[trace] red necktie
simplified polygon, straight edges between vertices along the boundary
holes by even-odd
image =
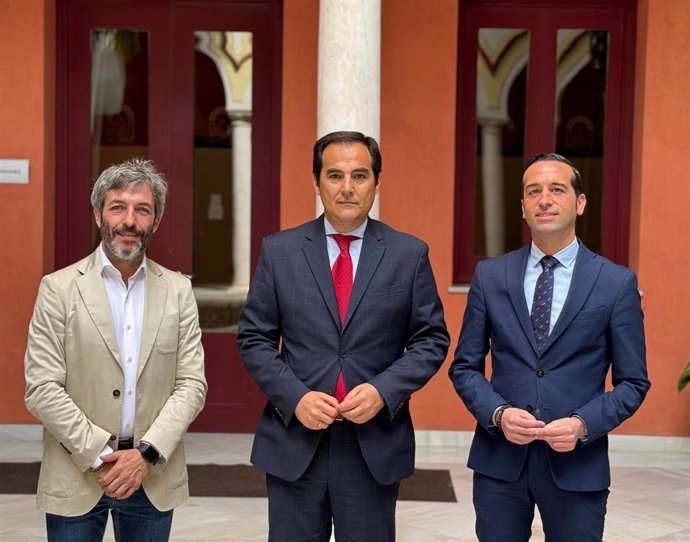
[[[331,236],[338,244],[340,252],[333,265],[332,270],[332,275],[341,325],[344,323],[351,293],[353,278],[353,265],[349,250],[350,243],[358,237],[336,234]],[[334,396],[340,403],[347,394],[347,390],[342,371],[338,377],[334,392]]]

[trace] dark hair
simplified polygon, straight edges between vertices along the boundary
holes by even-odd
[[[555,153],[537,153],[528,160],[523,171],[523,175],[528,168],[535,163],[543,161],[555,161],[563,163],[569,166],[572,170],[573,174],[571,178],[571,184],[575,192],[576,197],[583,193],[583,189],[581,175],[579,171],[571,161],[559,154]]]
[[[110,190],[121,190],[133,186],[144,184],[149,186],[154,196],[155,206],[155,218],[160,217],[164,211],[167,192],[167,183],[162,173],[157,170],[151,161],[140,158],[135,158],[111,166],[102,172],[93,186],[91,194],[91,205],[102,214],[106,192]]]
[[[369,152],[371,159],[371,164],[375,182],[378,183],[378,179],[382,168],[382,160],[379,147],[375,139],[359,132],[351,131],[337,131],[325,135],[318,139],[314,145],[313,154],[313,173],[318,187],[320,175],[323,165],[323,154],[327,146],[336,143],[360,143],[366,146]]]

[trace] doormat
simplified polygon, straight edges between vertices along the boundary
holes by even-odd
[[[225,465],[207,464],[205,465],[188,465],[190,495],[200,497],[266,497],[265,476],[263,472],[250,465]],[[415,469],[414,474],[400,483],[399,500],[439,502],[457,502],[449,472],[444,469]],[[0,463],[0,494],[35,494],[36,490],[40,463],[5,463]]]

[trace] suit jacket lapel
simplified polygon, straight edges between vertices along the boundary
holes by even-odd
[[[380,262],[385,251],[385,247],[383,231],[379,222],[370,218],[365,233],[361,250],[346,317],[343,327],[347,326],[353,314],[361,300]]]
[[[524,276],[531,245],[528,243],[525,247],[515,252],[509,254],[506,269],[506,279],[507,289],[516,317],[535,353],[538,353],[535,335],[525,299]]]
[[[568,327],[578,313],[589,296],[592,289],[597,279],[602,266],[601,260],[580,242],[570,286],[563,308],[546,343],[544,351],[548,349]]]
[[[113,325],[109,302],[97,260],[97,253],[95,252],[81,262],[77,268],[82,275],[75,281],[85,306],[90,315],[104,342],[117,362],[121,364],[117,341]]]
[[[336,325],[340,328],[340,321],[334,289],[329,260],[326,242],[323,215],[308,225],[305,235],[305,241],[302,248],[304,254],[307,262],[321,292],[323,298]]]
[[[155,342],[162,319],[167,295],[167,282],[162,279],[162,271],[156,263],[147,258],[144,314],[142,332],[137,378],[138,379],[141,374],[144,367],[149,358]]]

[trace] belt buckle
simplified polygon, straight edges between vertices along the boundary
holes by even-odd
[[[120,439],[118,441],[118,450],[124,450],[133,449],[134,447],[134,439],[135,438],[131,437],[130,438]]]

